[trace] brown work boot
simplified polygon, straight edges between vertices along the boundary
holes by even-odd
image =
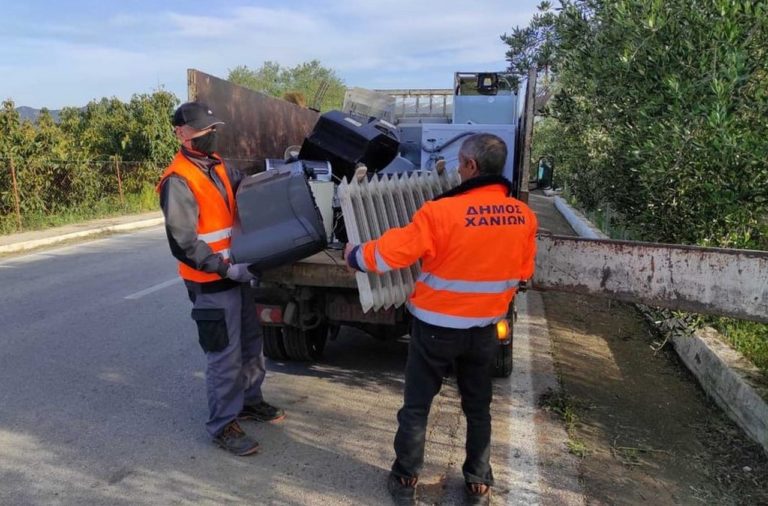
[[[490,505],[491,489],[487,484],[481,483],[474,483],[466,482],[465,485],[467,504],[472,505]]]
[[[259,444],[244,432],[237,421],[234,420],[224,427],[224,429],[218,435],[213,438],[214,443],[226,450],[238,456],[247,456],[257,453],[259,448]]]

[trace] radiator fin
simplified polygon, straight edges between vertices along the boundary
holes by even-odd
[[[460,180],[457,171],[445,171],[441,176],[435,172],[416,172],[382,175],[375,175],[369,180],[346,179],[339,185],[338,195],[349,241],[354,244],[360,244],[378,238],[387,230],[391,228],[404,226],[410,223],[415,212],[426,202],[459,184]],[[361,305],[364,312],[400,306],[405,303],[420,273],[420,266],[416,263],[408,268],[390,271],[381,275],[365,273],[357,273],[356,277]]]

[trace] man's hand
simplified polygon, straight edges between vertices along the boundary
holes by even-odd
[[[358,272],[359,269],[355,267],[357,265],[353,258],[351,263],[350,260],[350,256],[356,245],[349,243],[347,243],[344,248],[343,253],[344,259],[346,264],[349,269],[353,271]]]
[[[349,255],[352,251],[354,249],[354,245],[350,243],[347,243],[344,248],[343,253],[343,257],[345,261],[345,262],[349,263],[348,260]]]
[[[241,282],[245,283],[250,281],[256,277],[248,270],[248,264],[241,263],[239,264],[234,264],[229,266],[227,270],[226,277],[234,281]]]

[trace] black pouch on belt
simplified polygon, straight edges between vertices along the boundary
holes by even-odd
[[[197,323],[200,345],[205,352],[220,352],[226,348],[229,342],[224,309],[193,309],[191,315],[193,320]]]

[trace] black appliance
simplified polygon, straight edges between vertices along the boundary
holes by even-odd
[[[383,120],[364,118],[360,116],[346,114],[340,111],[331,111],[321,116],[309,136],[304,140],[298,158],[305,160],[320,160],[330,162],[334,176],[340,179],[352,176],[358,163],[365,164],[370,172],[376,172],[387,166],[398,154],[399,140],[395,126]]]

